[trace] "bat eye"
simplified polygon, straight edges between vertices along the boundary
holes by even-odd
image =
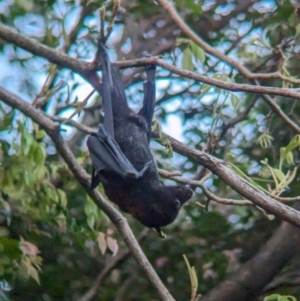
[[[181,205],[180,201],[176,199],[175,202],[175,206],[176,208],[180,208],[180,204]]]

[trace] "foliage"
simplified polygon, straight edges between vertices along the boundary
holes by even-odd
[[[127,248],[109,220],[85,192],[57,153],[52,141],[41,128],[19,112],[0,103],[0,300],[78,300],[91,288],[99,274],[106,266]],[[247,181],[274,197],[294,197],[300,194],[298,166],[300,138],[276,112],[272,110],[261,94],[256,95],[239,91],[228,91],[212,85],[178,77],[166,70],[158,68],[157,81],[157,109],[153,128],[159,132],[159,137],[152,144],[158,167],[171,171],[180,170],[187,179],[201,174],[202,170],[194,161],[175,153],[169,139],[161,135],[162,129],[192,147],[206,150],[220,159],[226,159],[227,164]],[[192,293],[204,295],[237,270],[248,259],[252,257],[274,232],[279,223],[276,219],[271,221],[253,206],[230,206],[208,201],[198,186],[193,200],[185,206],[176,222],[166,229],[167,240],[160,240],[152,230],[142,242],[141,246],[160,277],[177,300],[187,300]],[[241,7],[239,0],[224,4],[201,1],[174,1],[176,8],[190,27],[212,47],[233,58],[253,72],[270,73],[278,71],[294,80],[299,79],[299,22],[293,1],[250,1],[249,6]],[[9,43],[0,40],[1,59],[4,72],[0,76],[0,85],[32,102],[51,117],[59,117],[61,133],[76,156],[79,163],[90,172],[91,168],[85,145],[85,135],[69,124],[69,118],[95,128],[99,122],[99,110],[101,101],[84,80],[71,71],[52,64]],[[123,1],[122,5],[127,10],[119,12],[109,43],[115,60],[142,58],[144,51],[163,55],[163,59],[188,71],[193,71],[227,83],[249,83],[238,71],[203,49],[192,40],[179,32],[165,12],[154,2],[141,0]],[[0,21],[15,28],[21,33],[55,49],[85,61],[91,61],[94,57],[99,26],[98,10],[104,1],[29,1],[11,0],[0,5]],[[157,296],[134,260],[130,257],[118,263],[105,280],[94,300],[157,300]],[[143,100],[141,91],[143,76],[139,70],[131,73],[125,70],[126,93],[133,108],[137,110]],[[204,183],[208,189],[219,197],[240,200],[240,196],[217,177],[212,177]],[[292,120],[299,123],[300,101],[276,96],[276,105]],[[263,86],[298,88],[297,83],[270,77],[260,80]],[[263,300],[293,300],[300,297],[300,289],[295,288],[285,296],[272,294]],[[142,226],[130,216],[126,216],[136,236],[143,230]],[[292,271],[297,269],[300,259],[295,257],[287,270]],[[106,1],[108,16],[111,11],[111,2]],[[208,207],[207,211],[196,205],[196,201]],[[228,124],[240,117],[239,121],[227,128]],[[287,274],[284,269],[278,276]]]
[[[274,300],[279,301],[296,301],[296,298],[292,296],[284,296],[277,294],[273,294],[264,298],[264,301],[270,301]]]

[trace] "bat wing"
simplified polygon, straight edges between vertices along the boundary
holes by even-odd
[[[100,59],[102,67],[102,89],[100,90],[102,98],[104,113],[104,127],[107,133],[114,138],[114,124],[113,107],[118,109],[118,112],[123,116],[129,112],[130,110],[128,106],[123,84],[119,67],[117,66],[112,66],[109,60],[108,54],[104,44],[100,38],[99,43],[99,51]]]
[[[109,135],[111,135],[114,139],[114,124],[113,120],[112,99],[113,83],[111,70],[111,66],[108,55],[105,45],[100,38],[98,44],[98,49],[101,63],[102,67],[102,90],[100,92],[102,99],[102,103],[104,111],[104,127]]]
[[[100,91],[102,98],[104,113],[104,120],[103,125],[100,125],[98,132],[93,134],[88,137],[87,144],[93,165],[92,183],[90,188],[94,189],[101,181],[105,181],[105,176],[100,172],[102,171],[111,172],[125,179],[136,179],[141,177],[151,163],[151,161],[147,162],[141,171],[137,171],[121,150],[114,138],[114,129],[113,106],[118,109],[121,114],[125,114],[126,110],[129,110],[119,68],[115,67],[112,68],[103,40],[99,39],[98,50],[102,67],[102,86]]]
[[[101,176],[101,171],[109,171],[125,179],[136,179],[142,176],[148,167],[151,163],[151,161],[145,164],[145,165],[141,171],[137,171],[121,150],[119,146],[113,138],[108,134],[106,132],[103,125],[101,124],[97,133],[90,135],[87,141],[87,144],[93,165],[93,169],[92,182],[91,188],[93,189],[105,178]]]
[[[144,87],[144,94],[143,107],[138,113],[144,117],[147,123],[147,126],[149,130],[148,135],[148,139],[150,142],[151,130],[151,126],[154,113],[155,103],[155,95],[156,91],[155,84],[155,76],[156,66],[154,65],[147,65],[146,68],[146,72],[147,78],[146,83],[145,81],[143,85]]]
[[[111,71],[112,71],[113,91],[113,105],[114,105],[119,108],[118,109],[118,110],[122,110],[124,112],[122,113],[127,112],[130,110],[127,103],[127,100],[121,75],[119,66],[112,66]]]

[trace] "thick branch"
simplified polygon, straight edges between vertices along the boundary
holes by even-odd
[[[59,134],[57,125],[41,112],[28,103],[13,94],[8,92],[2,88],[0,88],[0,99],[9,106],[19,110],[43,128],[52,139],[58,152],[64,160],[75,177],[85,190],[100,208],[105,212],[121,234],[127,246],[135,259],[144,272],[158,294],[162,300],[174,301],[174,298],[170,294],[156,273],[140,247],[129,226],[125,218],[121,215],[119,211],[112,206],[97,190],[92,191],[90,188],[90,177],[86,172],[79,164],[66,143]]]
[[[290,223],[296,226],[300,227],[300,212],[281,203],[269,197],[263,192],[246,181],[233,172],[230,168],[228,168],[224,162],[204,152],[189,147],[185,144],[178,141],[170,136],[166,135],[172,144],[174,150],[183,155],[186,156],[207,168],[222,179],[227,184],[241,195],[252,202],[256,205]]]
[[[205,167],[217,175],[227,184],[241,195],[263,209],[300,228],[300,212],[268,196],[262,191],[255,187],[239,176],[226,166],[225,162],[222,161],[202,151],[191,148],[175,139],[170,136],[166,135],[170,141],[174,150],[182,155],[187,157]],[[72,124],[79,130],[89,133],[95,132],[96,131],[86,126],[84,127],[77,125],[73,120]],[[70,122],[66,121],[67,123],[72,123]]]
[[[148,58],[138,59],[113,63],[124,68],[143,66],[146,64],[155,64],[167,69],[183,77],[215,86],[230,91],[241,91],[262,94],[278,95],[300,99],[300,93],[292,89],[272,87],[266,87],[253,85],[230,83],[212,78],[189,71],[178,68],[156,57],[152,57]],[[41,56],[53,63],[57,64],[62,67],[68,68],[82,75],[85,79],[91,71],[95,71],[95,67],[93,63],[84,62],[70,57],[51,48],[36,42],[29,38],[25,37],[6,26],[0,23],[0,37],[7,41],[11,42],[20,47],[36,55]],[[98,71],[99,67],[100,66],[96,66]],[[248,77],[253,79],[253,76]],[[300,133],[300,128],[298,128],[298,129]]]
[[[281,225],[258,253],[242,266],[236,273],[213,289],[206,295],[201,298],[202,301],[228,301],[253,300],[261,291],[283,267],[292,259],[295,254],[299,252],[300,246],[300,230],[284,222]]]
[[[64,53],[37,42],[21,34],[20,34],[6,26],[0,23],[0,37],[5,40],[14,44],[17,46],[22,48],[35,55],[45,58],[51,62],[60,66],[71,69],[76,72],[81,73],[85,73],[89,67],[90,64],[76,59],[72,58]]]

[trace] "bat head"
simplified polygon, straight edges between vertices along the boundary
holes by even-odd
[[[162,238],[163,234],[159,228],[168,225],[174,221],[178,215],[181,207],[185,203],[191,198],[193,193],[191,189],[185,186],[162,186],[162,185],[152,190],[153,194],[152,195],[151,200],[144,200],[143,205],[147,204],[147,208],[144,208],[142,215],[140,210],[139,214],[135,216],[141,223],[150,228],[154,228],[159,234]]]
[[[147,227],[155,229],[161,238],[165,237],[160,228],[161,227],[171,224],[176,218],[183,204],[187,202],[191,198],[193,193],[191,189],[185,186],[166,186],[161,185],[147,188],[150,190],[144,189],[141,195],[139,190],[138,197],[132,197],[132,199],[139,199],[139,202],[128,202],[122,199],[122,207],[116,202],[123,211],[129,213]],[[123,204],[130,204],[124,207]],[[130,196],[128,200],[131,200]]]

